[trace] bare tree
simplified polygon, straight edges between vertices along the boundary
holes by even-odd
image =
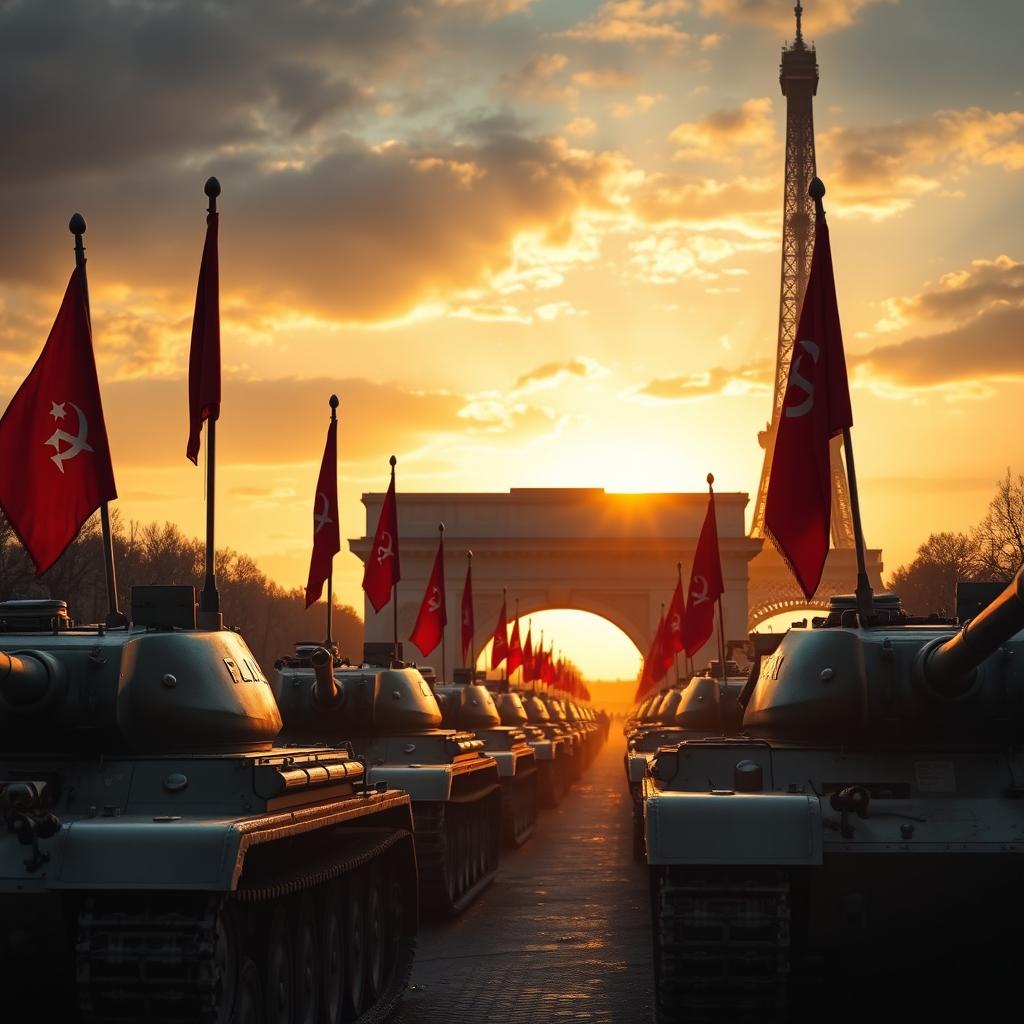
[[[899,595],[904,608],[911,613],[922,615],[932,613],[952,615],[955,610],[956,583],[960,580],[987,578],[982,567],[977,545],[973,536],[963,533],[942,532],[933,534],[919,548],[912,563],[896,570],[888,582],[888,589]]]
[[[983,578],[1000,579],[1009,579],[1024,562],[1024,473],[1013,476],[1008,468],[1005,477],[997,483],[997,491],[985,516],[972,533],[972,538],[978,550],[979,565]]]

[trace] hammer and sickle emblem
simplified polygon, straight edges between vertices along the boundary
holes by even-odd
[[[333,522],[329,515],[330,507],[329,499],[325,493],[321,492],[317,492],[317,499],[323,498],[323,508],[319,511],[314,513],[314,524],[315,522],[314,536],[320,531],[323,526]]]
[[[391,535],[388,531],[382,531],[382,544],[378,545],[377,554],[377,559],[379,564],[383,564],[386,559],[394,556],[393,547],[393,541]]]
[[[700,604],[708,601],[709,591],[708,582],[706,578],[700,575],[694,577],[691,593],[695,604]]]
[[[86,418],[81,409],[73,403],[67,402],[75,410],[78,420],[78,430],[77,435],[72,435],[58,428],[44,444],[54,447],[56,454],[50,457],[60,471],[64,472],[63,463],[83,451],[93,452],[93,448],[87,443],[88,425]],[[63,403],[53,403],[53,414],[56,419],[62,419],[64,415]],[[66,443],[69,447],[61,450],[60,443]]]
[[[804,416],[812,410],[814,402],[814,383],[806,379],[799,371],[800,362],[805,352],[810,354],[813,364],[817,365],[820,354],[820,347],[813,341],[804,339],[799,343],[803,351],[795,354],[792,362],[790,374],[790,383],[795,386],[806,395],[805,399],[797,405],[785,407],[785,414],[787,418],[798,418]]]
[[[671,631],[678,634],[681,630],[681,619],[679,614],[675,613],[672,618],[671,623]],[[705,592],[706,594],[706,587]]]
[[[428,610],[432,612],[437,611],[440,607],[441,602],[439,588],[435,587],[432,590],[428,603]]]

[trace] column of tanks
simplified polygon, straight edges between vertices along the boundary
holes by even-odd
[[[522,845],[534,829],[538,806],[556,805],[593,756],[606,731],[589,708],[541,693],[491,692],[480,683],[435,683],[413,666],[374,658],[353,666],[323,645],[303,644],[278,661],[269,681],[242,638],[230,629],[197,629],[192,587],[134,587],[131,625],[75,624],[64,601],[0,602],[0,915],[0,982],[9,1006],[34,1004],[49,1019],[101,1021],[364,1021],[384,1019],[395,1009],[411,972],[419,915],[454,917],[479,895],[496,875],[501,847]]]

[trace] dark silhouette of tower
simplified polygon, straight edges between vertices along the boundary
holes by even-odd
[[[802,7],[799,1],[795,7],[796,35],[792,44],[783,48],[780,67],[780,86],[787,105],[783,231],[778,338],[771,421],[759,437],[765,456],[753,517],[751,537],[764,537],[764,514],[778,419],[785,397],[791,356],[812,255],[814,238],[814,205],[808,194],[808,187],[816,172],[813,105],[819,79],[815,48],[806,44],[802,34]],[[849,488],[841,453],[842,438],[833,438],[831,456],[832,484],[832,543],[835,548],[852,548],[854,544]]]

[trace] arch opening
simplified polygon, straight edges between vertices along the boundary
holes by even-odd
[[[633,639],[619,626],[609,619],[596,613],[570,608],[551,608],[520,615],[521,642],[525,644],[527,632],[532,627],[533,644],[537,647],[543,630],[545,646],[554,642],[557,658],[559,650],[567,660],[574,663],[588,682],[635,683],[642,661],[642,654]],[[483,635],[483,646],[478,650],[476,664],[478,670],[490,670],[493,625],[479,624],[478,633]],[[514,612],[510,609],[510,629]]]

